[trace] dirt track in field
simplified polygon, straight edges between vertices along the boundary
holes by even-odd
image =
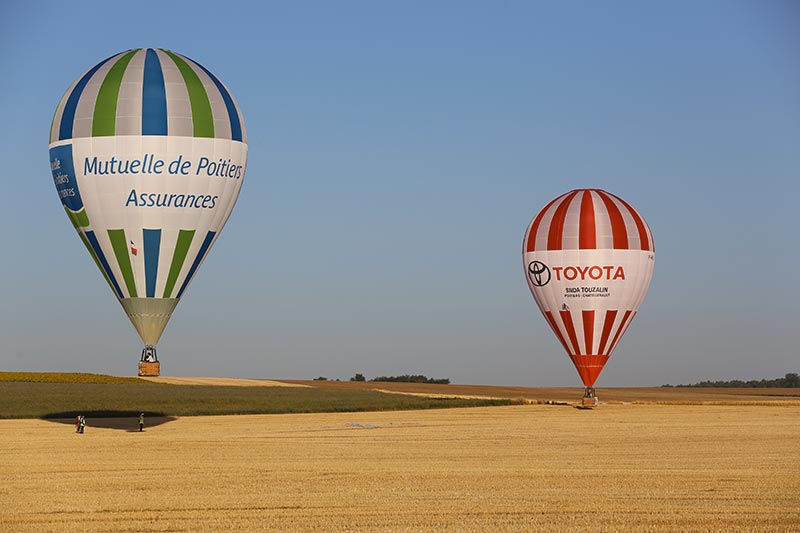
[[[286,387],[299,387],[308,386],[298,383],[293,383],[271,380],[266,380],[235,378],[203,377],[180,377],[160,376],[158,377],[142,377],[141,379],[158,383],[177,385],[223,386],[249,386]]]
[[[398,412],[198,417],[181,418],[138,432],[90,427],[85,435],[78,435],[67,425],[35,420],[0,420],[0,530],[7,531],[705,531],[799,531],[800,522],[800,408],[793,406],[604,405],[591,412],[563,406],[520,405],[505,407]]]

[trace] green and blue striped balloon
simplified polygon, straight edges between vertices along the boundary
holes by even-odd
[[[131,320],[147,347],[156,345],[174,309],[222,230],[237,200],[246,167],[247,139],[243,116],[230,91],[213,73],[189,58],[165,49],[137,49],[121,52],[96,64],[71,85],[57,106],[50,130],[50,158],[54,182],[66,213],[100,271]]]

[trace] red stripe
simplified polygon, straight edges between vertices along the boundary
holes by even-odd
[[[612,230],[613,246],[614,249],[628,249],[628,238],[627,231],[623,217],[618,207],[608,195],[605,191],[598,190],[597,192],[603,201],[607,209]]]
[[[576,190],[567,194],[563,202],[560,203],[555,212],[549,228],[547,246],[547,250],[561,250],[562,248],[563,231],[567,210],[573,198],[580,192]]]
[[[567,310],[568,311],[559,311],[562,321],[564,324],[568,335],[572,345],[574,349],[574,354],[579,354],[581,353],[573,323],[572,321],[571,312]]]
[[[631,310],[627,310],[623,316],[623,318],[615,335],[610,345],[609,344],[608,354],[610,355],[615,347],[618,340],[627,328],[629,320],[628,320],[632,312]]]
[[[569,354],[570,352],[569,348],[559,328],[558,327],[552,314],[549,310],[544,313],[548,322],[567,353]]]
[[[648,236],[648,231],[642,218],[626,201],[618,197],[616,197],[628,210],[635,222],[639,235],[641,246],[640,245],[641,250],[651,250],[651,248]]]
[[[593,338],[595,310],[582,310],[583,330],[586,348],[586,354],[589,355],[594,354],[593,349]]]
[[[562,195],[549,202],[536,216],[529,230],[525,251],[530,252],[535,251],[535,246],[537,233],[542,220],[545,214],[552,205],[564,195]]]
[[[596,238],[595,215],[591,192],[584,189],[581,201],[579,227],[579,249],[597,249]]]
[[[598,354],[602,354],[606,353],[605,348],[615,319],[618,311],[616,310],[607,310],[604,321],[603,330],[601,336],[600,347],[599,345]]]

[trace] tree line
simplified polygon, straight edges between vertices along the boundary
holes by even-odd
[[[363,374],[358,373],[349,379],[355,382],[362,382],[366,381],[375,382],[396,382],[417,383],[440,384],[449,384],[450,382],[449,378],[439,378],[441,379],[429,378],[424,375],[409,375],[409,374],[394,376],[379,376],[369,380],[367,380]]]
[[[675,385],[675,387],[724,388],[800,388],[800,375],[797,373],[788,373],[782,378],[754,380],[745,381],[741,380],[719,381],[704,381],[692,384],[685,384]],[[661,387],[673,387],[673,385],[666,384]]]

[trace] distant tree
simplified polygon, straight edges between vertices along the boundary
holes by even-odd
[[[358,373],[354,376],[350,378],[350,381],[362,382],[366,381],[366,379],[363,374],[359,373]]]
[[[314,381],[327,381],[328,379],[327,377],[319,376],[321,377],[314,378]]]
[[[396,382],[417,383],[440,384],[449,384],[450,382],[449,378],[443,378],[439,379],[429,378],[423,375],[410,375],[391,376],[379,376],[369,381],[376,382]]]
[[[787,373],[783,378],[754,380],[744,381],[740,380],[720,381],[703,381],[698,383],[685,385],[677,385],[677,387],[714,388],[800,388],[800,376],[796,373]]]
[[[787,373],[784,378],[784,387],[791,388],[800,388],[800,375],[797,373]]]

